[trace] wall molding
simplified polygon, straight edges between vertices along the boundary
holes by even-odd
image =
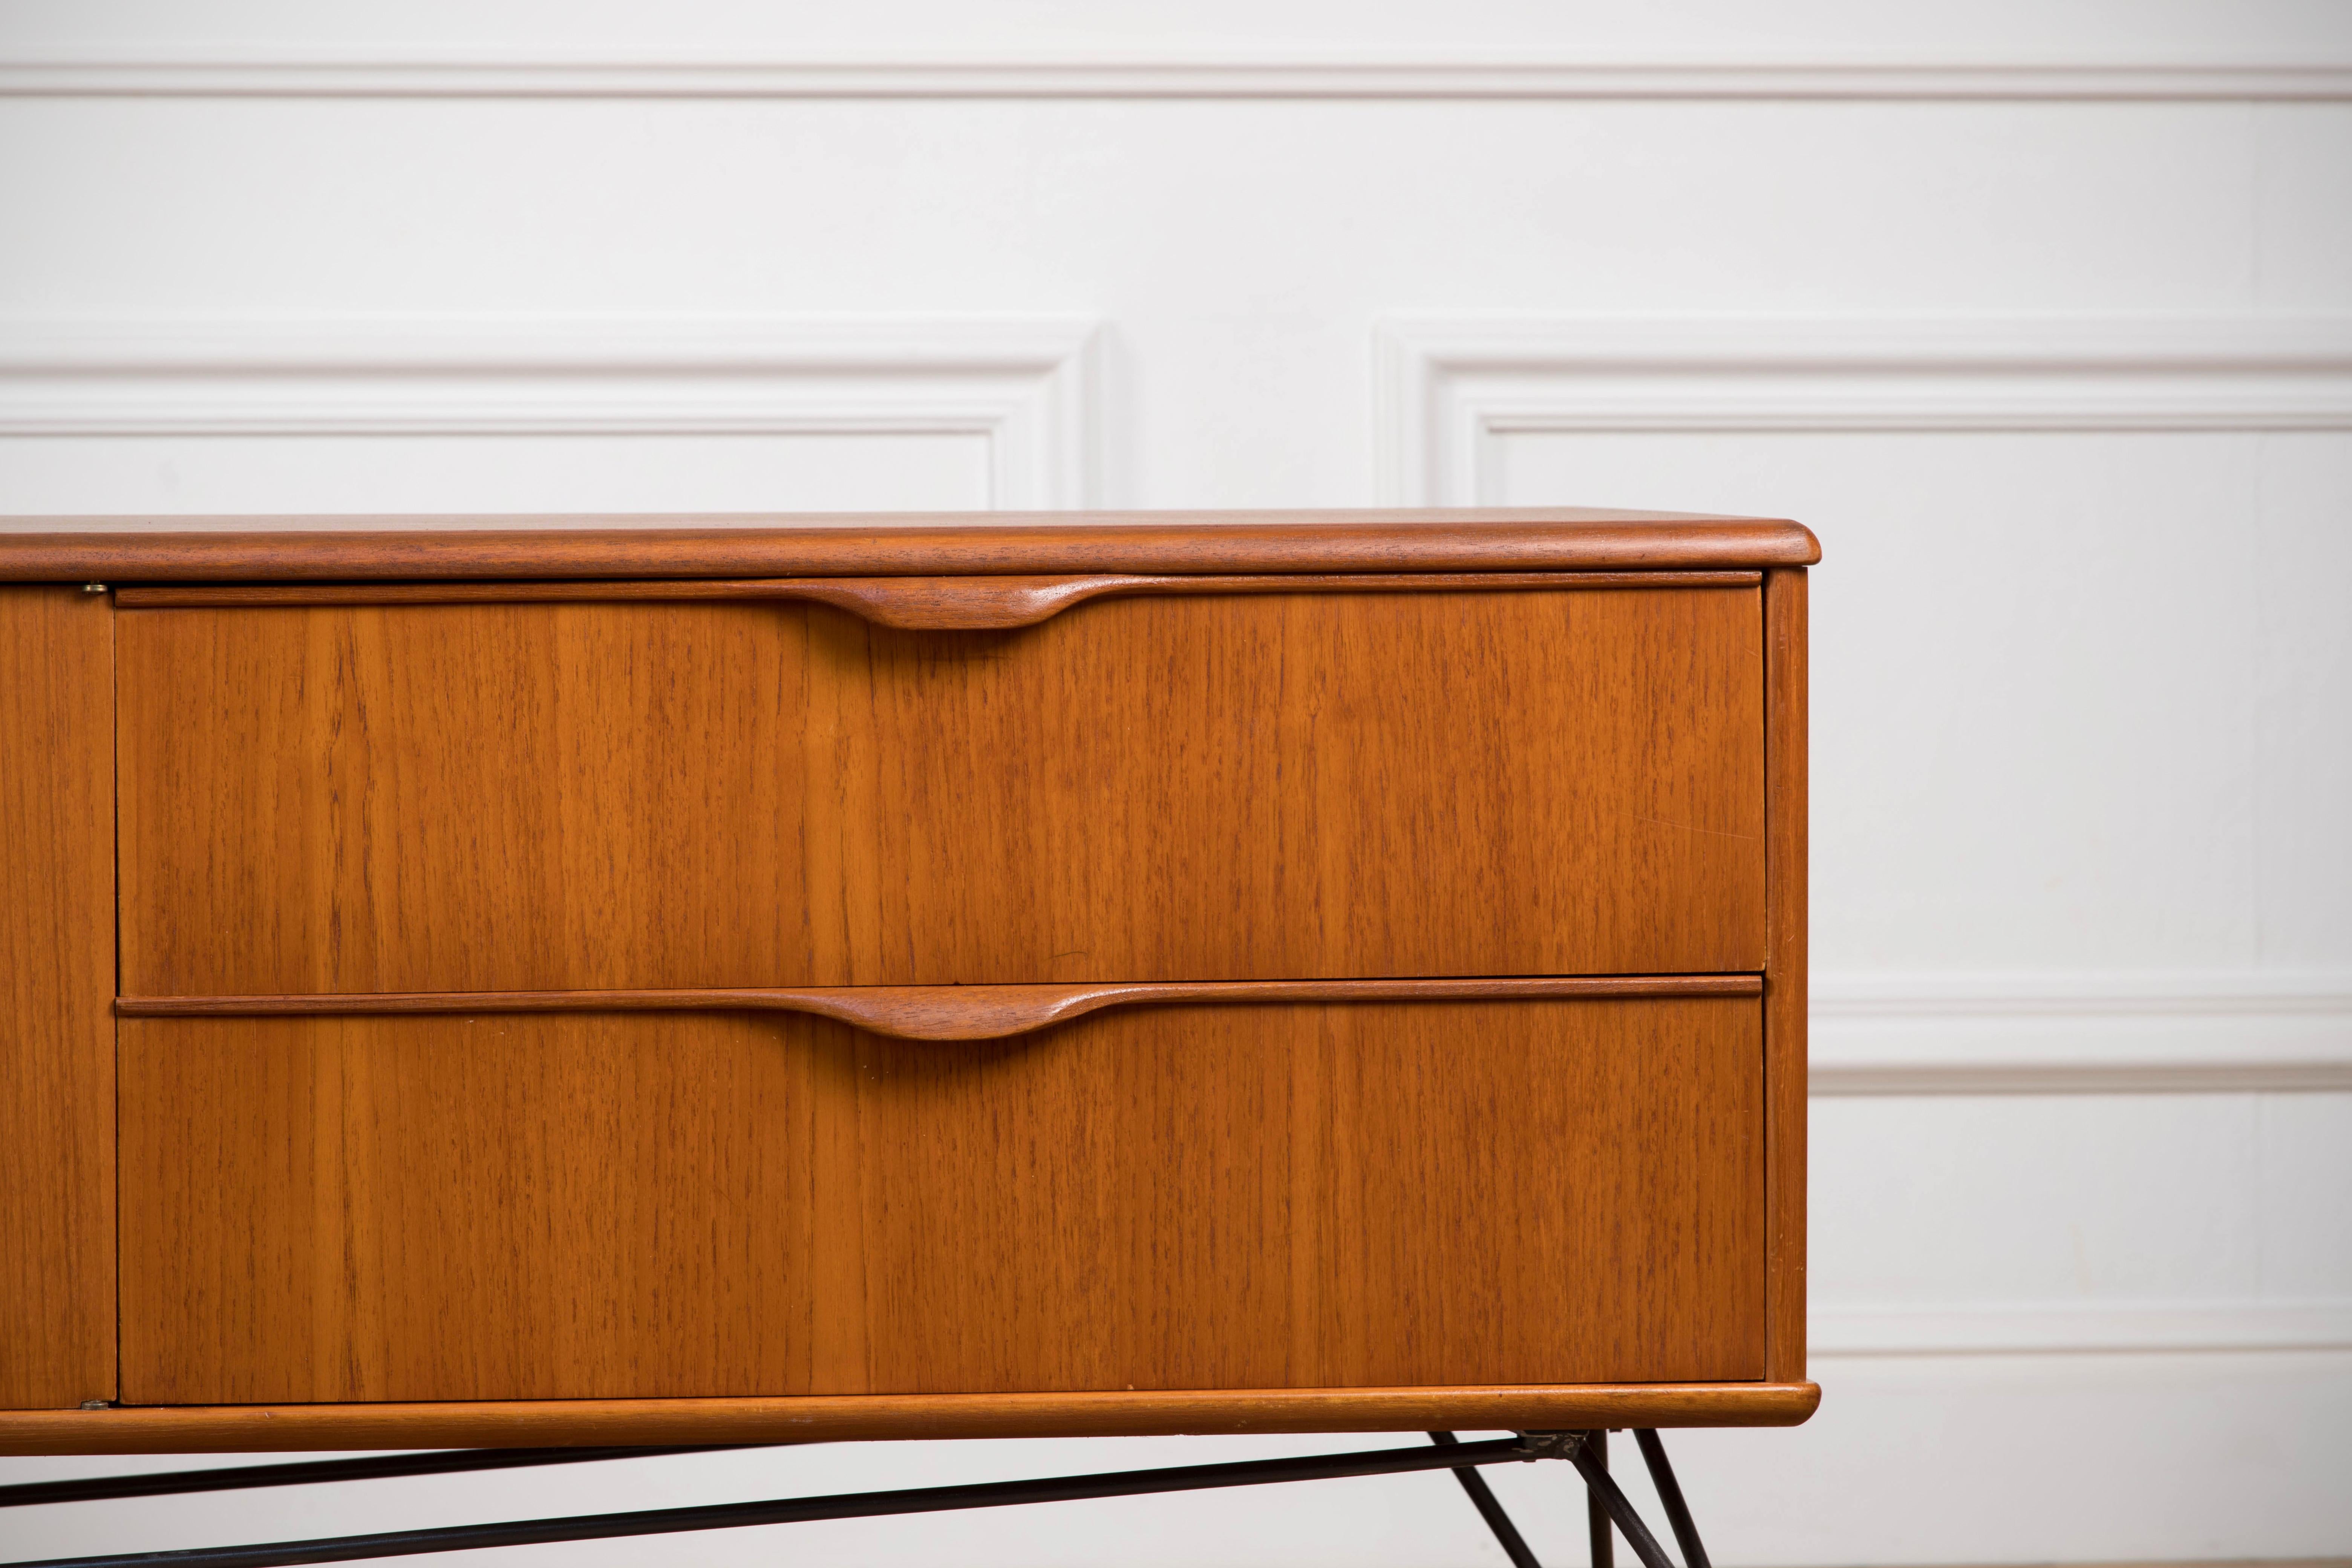
[[[733,58],[644,54],[589,55],[466,52],[360,47],[302,55],[163,49],[21,52],[0,59],[0,96],[521,98],[745,98],[1759,100],[2335,101],[2352,100],[2352,61],[2290,62],[1969,60],[1824,58],[1774,60],[1550,59],[1254,54],[1206,57],[1108,53],[1051,57]]]
[[[1814,1096],[2352,1090],[2352,972],[2161,972],[2135,973],[1824,974],[1814,976],[1810,1016],[1811,1089]]]
[[[1515,434],[1657,431],[1729,432],[2255,430],[2352,429],[2352,317],[2240,316],[1958,316],[1399,318],[1380,324],[1373,345],[1378,488],[1388,505],[1478,505],[1493,442]]]
[[[1996,1303],[1958,1308],[1817,1308],[1808,1315],[1808,1350],[1810,1357],[2187,1352],[2352,1348],[2352,1300],[2305,1301],[2165,1301],[2104,1303]]]
[[[1080,508],[1096,502],[1096,323],[1077,318],[392,318],[121,322],[0,321],[0,437],[656,434],[783,436],[835,433],[977,436],[988,443],[991,505],[1009,509]]]

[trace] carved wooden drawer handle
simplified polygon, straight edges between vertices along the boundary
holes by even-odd
[[[115,590],[116,604],[124,608],[219,607],[679,601],[793,601],[822,603],[887,627],[919,630],[1004,630],[1034,626],[1089,599],[1200,595],[1758,586],[1761,574],[1752,571],[1701,572],[1139,575],[885,577],[583,582],[126,586]]]
[[[824,1016],[877,1035],[913,1040],[972,1041],[1012,1038],[1107,1007],[1213,1003],[1411,1002],[1604,997],[1760,996],[1764,982],[1753,974],[1507,979],[1387,980],[782,988],[776,989],[506,992],[118,998],[117,1012],[123,1016],[222,1016],[721,1010],[795,1012]]]

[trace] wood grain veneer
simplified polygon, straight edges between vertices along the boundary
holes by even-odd
[[[1304,1389],[1019,1394],[768,1397],[662,1400],[458,1402],[160,1407],[0,1413],[0,1453],[69,1454],[239,1452],[437,1447],[780,1443],[887,1439],[1271,1432],[1482,1430],[1786,1426],[1807,1420],[1820,1404],[1816,1384],[1726,1384],[1375,1389]]]
[[[902,1039],[964,1041],[1010,1038],[1107,1008],[1219,1002],[1350,1002],[1702,995],[1761,996],[1764,981],[1757,975],[1675,975],[1504,979],[1181,983],[1122,985],[997,985],[723,990],[430,993],[121,998],[117,1013],[125,1017],[722,1011],[795,1012],[830,1018],[871,1033]]]
[[[113,984],[112,619],[103,601],[68,588],[0,588],[0,1407],[70,1405],[114,1395],[113,1027],[103,994]]]
[[[1817,562],[1820,546],[1808,531],[1792,521],[1561,508],[1444,511],[1040,514],[652,519],[595,516],[479,520],[500,527],[452,529],[450,518],[271,519],[264,531],[251,519],[12,519],[0,537],[0,580],[136,582],[394,579],[741,577],[1118,573],[1444,572],[1749,568]]]
[[[1007,630],[1035,625],[1080,604],[1112,597],[1317,592],[1343,593],[1648,587],[1757,587],[1760,572],[1697,572],[1138,575],[945,577],[870,577],[412,584],[262,584],[121,588],[115,601],[124,608],[297,606],[319,605],[543,603],[730,600],[814,602],[844,609],[877,625],[915,630]]]
[[[1020,1041],[950,1047],[890,1040],[804,1016],[728,1014],[123,1019],[121,1027],[122,1397],[134,1404],[1053,1392],[1716,1382],[1763,1375],[1763,1059],[1758,1000],[1701,997],[1184,1006],[1108,1011]]]
[[[1171,981],[1761,971],[1764,959],[1764,681],[1759,590],[1661,589],[1116,598],[1012,633],[890,631],[824,606],[734,604],[408,605],[120,611],[123,995]]]
[[[1765,621],[1768,715],[1768,951],[1765,999],[1767,1079],[1767,1228],[1769,1287],[1768,1376],[1781,1381],[1802,1381],[1806,1371],[1806,1271],[1809,730],[1808,723],[1808,578],[1803,569],[1776,570],[1768,575]]]

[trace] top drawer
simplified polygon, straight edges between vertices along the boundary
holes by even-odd
[[[1196,595],[1096,601],[1021,631],[901,631],[803,603],[499,603],[127,609],[119,618],[121,989],[136,995],[1756,971],[1764,962],[1761,595],[1754,587],[1668,587]]]

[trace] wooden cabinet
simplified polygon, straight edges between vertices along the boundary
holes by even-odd
[[[0,576],[67,581],[0,589],[0,657],[59,673],[0,699],[14,756],[0,810],[34,849],[5,922],[18,1072],[0,1095],[26,1183],[0,1194],[0,1300],[41,1327],[0,1374],[0,1447],[47,1451],[940,1434],[1773,1422],[1811,1412],[1802,1353],[1803,570],[1817,550],[1795,524],[1565,514],[813,531],[0,536]]]

